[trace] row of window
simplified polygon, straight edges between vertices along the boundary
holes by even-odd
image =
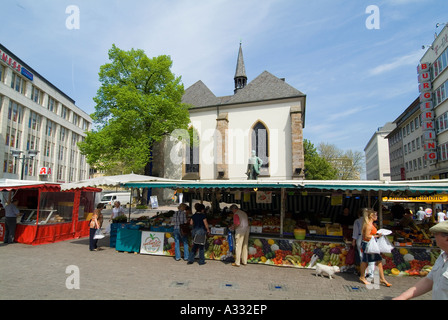
[[[36,160],[32,161],[26,161],[22,168],[22,162],[19,163],[19,160],[12,157],[10,157],[6,152],[5,156],[4,165],[3,171],[6,173],[22,175],[21,174],[20,170],[23,170],[24,177],[31,176],[35,176],[38,174],[37,171],[39,167]],[[81,170],[69,167],[67,171],[67,167],[63,165],[58,165],[56,172],[51,173],[56,175],[57,181],[67,181],[71,182],[85,179],[86,174],[87,170]],[[43,166],[51,168],[55,165],[50,162],[43,162]],[[78,177],[75,175],[78,171]]]
[[[89,122],[73,111],[71,120],[69,120],[69,116],[70,110],[65,106],[61,104],[60,110],[58,110],[59,102],[55,99],[49,95],[48,96],[46,107],[48,110],[57,114],[61,116],[65,120],[69,121],[78,127],[80,127],[85,131],[89,131]],[[26,95],[27,85],[27,81],[22,77],[13,71],[10,84],[11,88],[24,95]],[[31,87],[31,92],[30,96],[31,100],[40,105],[40,106],[44,106],[44,100],[45,92],[39,89],[39,88],[32,84]],[[5,83],[5,78],[6,69],[4,65],[0,65],[0,82]]]
[[[443,69],[444,71],[448,65],[448,48],[446,49],[445,49],[439,57],[432,65],[432,76],[434,80],[438,75],[442,73]]]
[[[389,142],[390,146],[392,146],[396,143],[400,142],[403,138],[409,135],[416,130],[421,126],[421,114],[420,114],[413,119],[405,126],[400,130],[397,131],[394,135],[389,138]]]
[[[25,107],[22,106],[11,100],[10,101],[8,112],[8,120],[21,124],[24,112]],[[28,124],[28,128],[37,132],[40,132],[40,129],[42,121],[42,117],[38,114],[33,111],[30,111],[29,119]],[[54,137],[55,131],[57,124],[51,120],[47,119],[46,121],[45,134],[50,137]],[[66,142],[70,130],[62,126],[61,127],[59,133],[59,140],[64,143]],[[71,146],[75,146],[79,139],[79,134],[72,132]],[[0,95],[0,108],[1,106],[2,97]],[[5,144],[8,145],[8,143]]]
[[[440,161],[443,161],[448,160],[448,143],[445,143],[438,146],[438,157]]]
[[[446,81],[434,91],[434,99],[433,97],[434,106],[438,106],[439,105],[446,100],[447,97],[446,93],[448,89],[448,81]]]

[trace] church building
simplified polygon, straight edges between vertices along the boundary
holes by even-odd
[[[217,96],[200,80],[187,88],[181,101],[190,105],[190,127],[181,144],[176,139],[176,134],[172,135],[171,142],[165,142],[163,154],[154,155],[153,174],[167,178],[203,180],[223,179],[228,180],[247,180],[248,160],[254,152],[263,162],[257,179],[287,180],[303,178],[304,159],[303,138],[303,130],[305,122],[306,95],[290,85],[282,78],[278,78],[266,70],[248,83],[241,44],[240,43],[234,79],[234,94],[227,96]]]

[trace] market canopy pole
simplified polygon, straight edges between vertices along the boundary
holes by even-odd
[[[379,209],[378,209],[379,225],[380,229],[383,228],[383,224],[382,207],[382,190],[379,190],[378,193],[378,201]]]
[[[128,216],[128,221],[130,222],[131,213],[132,201],[133,189],[131,186],[130,199],[129,205]]]
[[[281,203],[280,220],[280,236],[283,237],[283,225],[285,214],[285,194],[286,196],[285,188],[281,188]]]

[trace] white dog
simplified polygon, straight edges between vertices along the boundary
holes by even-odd
[[[319,275],[323,277],[325,275],[329,277],[329,279],[333,279],[333,277],[332,277],[336,272],[340,272],[340,268],[337,266],[329,266],[318,263],[316,265],[316,276],[320,276]]]

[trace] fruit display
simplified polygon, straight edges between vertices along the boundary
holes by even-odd
[[[263,225],[262,232],[264,233],[268,233],[279,234],[280,230],[280,218],[279,216],[265,215],[267,216],[263,217],[262,224]]]
[[[382,253],[383,261],[383,267],[385,275],[408,276],[426,276],[431,270],[436,260],[440,254],[440,249],[406,248],[395,248],[389,253]]]
[[[345,265],[345,258],[347,251],[344,244],[289,240],[279,239],[249,238],[249,251],[248,262],[280,266],[284,266],[304,268],[311,268],[317,263],[341,266]]]
[[[429,236],[428,237],[428,232],[421,228],[416,226],[412,229],[400,230],[396,230],[394,236],[396,246],[424,246],[428,247],[432,246],[432,242]]]

